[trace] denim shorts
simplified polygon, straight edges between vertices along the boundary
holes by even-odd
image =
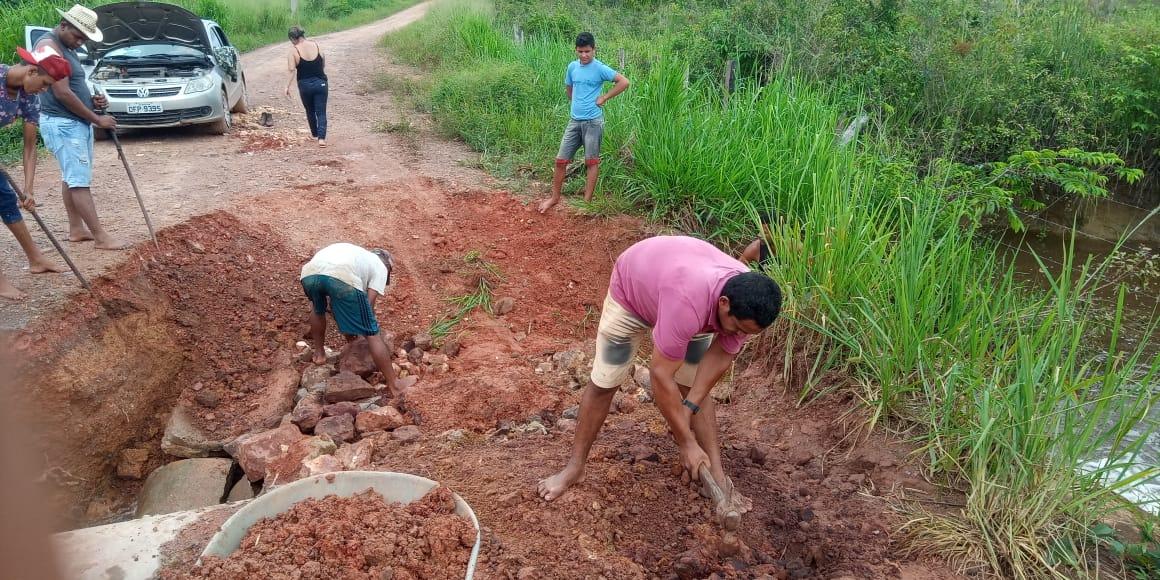
[[[18,223],[23,221],[22,215],[19,208],[18,196],[6,179],[0,179],[0,219],[5,225]]]
[[[88,123],[65,117],[57,117],[41,115],[39,129],[47,147],[57,160],[60,167],[62,181],[70,188],[87,188],[91,186],[92,179],[93,145],[94,139],[92,126]]]
[[[324,275],[311,275],[300,280],[304,292],[313,304],[313,313],[320,315],[326,315],[328,301],[338,328],[342,334],[352,336],[373,336],[379,334],[379,327],[366,293],[355,288],[335,278]]]
[[[594,119],[582,120],[571,119],[566,128],[563,135],[557,157],[557,161],[570,161],[582,145],[585,151],[584,155],[586,162],[591,163],[598,161],[600,157],[600,150],[604,125],[603,116]]]

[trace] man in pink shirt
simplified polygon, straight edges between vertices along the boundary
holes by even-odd
[[[760,332],[774,321],[781,308],[781,292],[777,284],[763,273],[755,272],[705,241],[683,236],[659,236],[638,242],[621,254],[614,267],[599,326],[594,364],[589,384],[582,397],[571,456],[564,470],[538,483],[539,495],[550,502],[583,478],[587,455],[608,413],[616,390],[632,372],[634,353],[650,328],[654,346],[649,366],[655,402],[667,422],[680,450],[682,464],[696,480],[701,465],[709,463],[714,479],[733,493],[721,463],[714,403],[709,394],[740,351],[748,336]]]

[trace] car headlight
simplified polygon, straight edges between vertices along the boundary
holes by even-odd
[[[203,76],[189,82],[186,86],[185,93],[188,94],[193,94],[207,91],[214,87],[214,79],[210,76]]]

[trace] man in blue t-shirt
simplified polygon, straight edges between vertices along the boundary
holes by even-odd
[[[538,211],[542,213],[559,203],[567,165],[580,147],[584,147],[587,176],[584,194],[585,201],[591,201],[597,180],[600,157],[600,147],[604,124],[602,107],[609,100],[626,90],[630,84],[627,78],[595,58],[595,41],[592,33],[582,32],[576,39],[576,51],[578,59],[568,65],[565,77],[566,92],[571,102],[570,120],[565,130],[555,163],[551,197],[540,204]],[[606,94],[602,94],[604,82],[613,82],[614,86]]]

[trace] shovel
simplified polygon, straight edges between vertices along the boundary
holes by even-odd
[[[715,506],[716,511],[721,520],[721,525],[728,531],[735,531],[739,528],[741,520],[741,513],[734,505],[728,505],[723,512],[720,508],[725,505],[728,499],[725,493],[712,476],[709,466],[705,464],[701,464],[699,468],[699,477],[707,489]]]
[[[73,262],[65,250],[35,210],[32,210],[28,210],[42,231],[50,241],[78,279],[84,289],[92,289],[89,283]],[[25,201],[25,196],[15,181],[7,171],[0,167],[0,173],[16,193],[21,202]]]
[[[116,129],[106,130],[113,142],[119,157],[125,169],[135,195],[145,220],[149,233],[151,239],[154,243],[156,248],[160,249],[149,214],[146,208],[138,187],[120,142]],[[104,96],[98,87],[94,94]],[[101,110],[95,111],[100,115],[106,114],[102,108]]]

